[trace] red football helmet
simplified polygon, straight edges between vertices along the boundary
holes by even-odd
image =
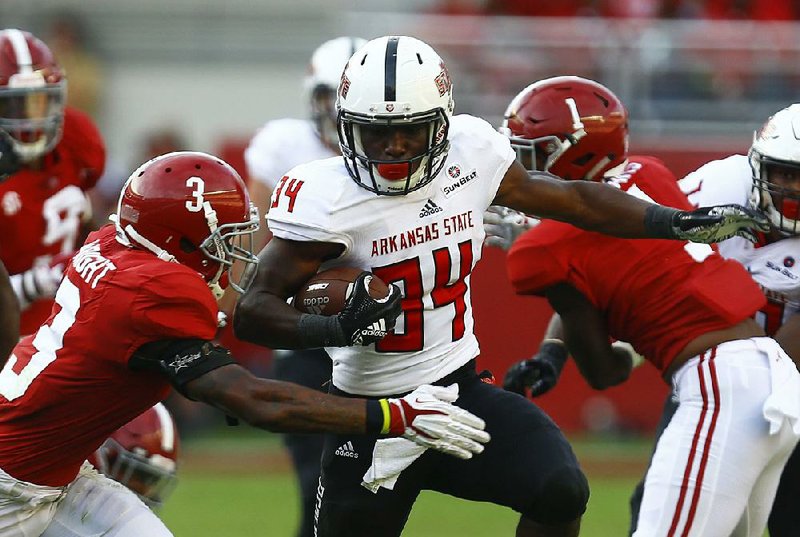
[[[150,507],[159,507],[173,490],[177,482],[177,462],[179,451],[179,437],[172,416],[163,404],[159,403],[115,431],[88,460],[102,473],[128,487],[140,497]]]
[[[199,152],[173,152],[155,158],[143,164],[129,177],[122,190],[115,219],[120,239],[128,244],[149,250],[163,260],[180,263],[198,271],[207,282],[218,298],[229,283],[237,292],[244,292],[257,266],[257,258],[253,253],[253,234],[258,228],[258,215],[242,179],[232,167],[217,157]],[[235,260],[246,264],[237,281],[233,281],[231,272]]]
[[[10,139],[14,151],[23,162],[31,161],[51,151],[59,141],[61,134],[66,96],[66,79],[47,45],[30,33],[14,29],[0,30],[0,130]]]
[[[628,114],[623,104],[609,89],[596,82],[576,76],[562,76],[542,80],[528,86],[512,100],[506,111],[501,131],[509,137],[520,161],[530,170],[547,171],[568,180],[600,180],[606,171],[623,163],[627,156],[628,146]]]

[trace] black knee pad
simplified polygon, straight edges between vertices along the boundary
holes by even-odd
[[[544,481],[539,497],[529,512],[524,515],[539,524],[555,525],[568,523],[578,518],[585,512],[589,496],[589,486],[586,478],[578,467],[564,466],[548,475]]]

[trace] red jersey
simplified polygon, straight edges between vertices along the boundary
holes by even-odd
[[[0,468],[16,478],[42,485],[63,486],[73,480],[83,462],[114,431],[164,398],[170,390],[169,382],[158,373],[130,371],[127,364],[133,352],[146,342],[169,338],[196,338],[211,340],[216,333],[218,307],[208,286],[198,273],[183,265],[160,260],[150,252],[124,246],[116,240],[114,227],[109,225],[91,234],[82,248],[71,260],[48,320],[37,332],[20,341],[0,374]]]
[[[509,252],[507,271],[518,294],[541,294],[552,285],[565,282],[579,290],[605,317],[609,334],[615,339],[627,342],[663,372],[682,349],[692,340],[704,333],[732,326],[751,316],[765,304],[765,297],[742,265],[735,261],[724,259],[708,245],[669,240],[622,239],[582,230],[561,222],[545,221],[520,237]],[[693,208],[678,188],[675,178],[657,158],[631,157],[623,173],[609,181],[632,194],[682,209]]]
[[[73,109],[65,110],[62,138],[53,151],[44,156],[42,169],[22,169],[0,184],[0,228],[3,232],[0,242],[0,258],[11,275],[26,271],[36,264],[47,264],[53,256],[69,253],[77,249],[81,223],[92,212],[84,192],[92,188],[102,174],[105,164],[105,147],[99,132],[89,117]],[[21,314],[21,333],[26,334],[33,332],[48,317],[53,301],[49,299],[35,302]]]

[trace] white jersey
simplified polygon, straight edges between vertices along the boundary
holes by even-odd
[[[466,115],[451,118],[449,134],[451,146],[443,169],[429,184],[404,196],[378,195],[359,186],[350,176],[341,156],[301,165],[290,171],[274,190],[267,222],[274,236],[290,240],[334,242],[345,246],[344,253],[334,261],[324,264],[324,269],[336,266],[360,267],[374,272],[385,282],[398,284],[403,293],[403,310],[394,332],[376,344],[363,347],[325,348],[333,361],[333,382],[336,387],[349,393],[373,396],[402,393],[444,377],[479,354],[479,346],[474,334],[470,298],[470,273],[480,257],[484,236],[482,215],[495,196],[501,181],[516,156],[507,139],[481,119]]]
[[[250,177],[262,183],[272,190],[287,171],[300,164],[314,160],[327,158],[337,155],[332,149],[323,143],[317,133],[313,122],[309,120],[287,118],[269,121],[260,129],[250,142],[244,153],[247,170]]]
[[[742,237],[734,237],[719,244],[720,253],[725,257],[737,260],[745,266],[768,297],[770,303],[755,317],[772,336],[786,320],[800,310],[800,237],[792,237],[763,245],[754,245]],[[694,206],[703,206],[733,203],[746,206],[753,186],[752,171],[747,157],[743,155],[735,155],[705,164],[679,181],[680,187]]]

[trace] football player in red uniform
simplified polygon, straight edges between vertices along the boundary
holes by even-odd
[[[508,273],[518,294],[545,295],[558,315],[551,321],[537,357],[514,365],[506,375],[505,388],[523,394],[528,387],[537,395],[552,387],[569,353],[582,374],[594,388],[601,389],[626,381],[637,356],[642,356],[660,371],[665,381],[672,384],[679,406],[657,447],[647,476],[636,536],[761,536],[782,469],[800,436],[800,373],[777,342],[768,337],[752,317],[765,303],[765,296],[741,264],[723,258],[709,246],[691,242],[635,241],[604,236],[555,221],[544,221],[517,239],[508,254]],[[508,107],[502,129],[531,170],[548,170],[570,180],[602,181],[638,197],[687,210],[692,207],[669,170],[657,158],[627,154],[627,112],[617,97],[603,85],[577,77],[559,77],[536,82],[518,94]]]
[[[69,263],[49,318],[36,332],[19,341],[0,374],[0,536],[72,535],[76,536],[171,535],[161,522],[131,491],[96,472],[85,460],[117,429],[166,397],[171,385],[188,398],[203,401],[253,425],[276,431],[379,433],[406,438],[465,459],[482,450],[489,438],[481,419],[448,403],[456,397],[442,387],[424,386],[404,398],[373,400],[339,398],[292,384],[258,379],[236,364],[227,350],[212,343],[217,329],[218,299],[228,285],[241,292],[256,263],[250,244],[258,219],[241,178],[227,163],[201,152],[169,153],[145,163],[130,176],[121,193],[115,223],[92,233]],[[357,289],[337,319],[348,326],[369,291]],[[399,310],[399,296],[394,292],[385,299]],[[245,270],[232,272],[233,264],[243,263]]]
[[[800,151],[795,126],[800,120],[800,104],[793,104],[773,114],[754,134],[753,142],[747,154],[736,154],[706,163],[680,180],[678,184],[693,205],[737,201],[761,209],[768,215],[771,225],[770,232],[759,235],[759,241],[754,244],[738,239],[729,239],[718,245],[721,256],[741,262],[767,295],[767,304],[755,317],[767,334],[773,336],[796,362],[800,363],[800,267],[796,262],[800,249]],[[797,508],[797,499],[800,495],[800,449],[796,448],[783,471],[768,522],[769,536],[774,537],[795,537],[800,527],[800,512]],[[644,484],[642,480],[631,497],[631,534],[635,526]],[[676,404],[668,397],[656,433],[656,441],[676,410]]]
[[[0,173],[5,179],[0,185],[0,228],[4,229],[0,243],[0,258],[6,265],[22,311],[21,330],[24,335],[32,332],[48,317],[65,264],[81,240],[82,224],[90,220],[91,210],[86,191],[92,188],[102,173],[105,165],[105,145],[96,127],[88,116],[74,109],[65,109],[66,77],[46,44],[28,32],[8,28],[0,32]]]

